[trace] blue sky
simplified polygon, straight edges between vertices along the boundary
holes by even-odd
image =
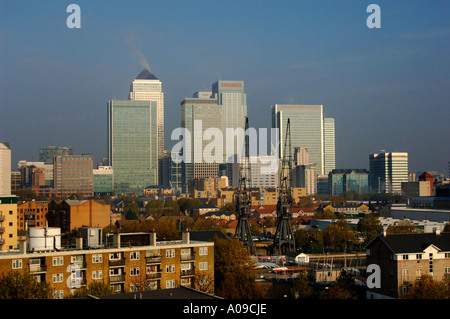
[[[324,116],[336,118],[336,168],[368,168],[368,155],[380,150],[409,152],[410,171],[438,171],[448,176],[450,102],[450,1],[299,1],[259,1],[253,0],[199,1],[8,1],[0,0],[0,141],[8,141],[12,148],[13,168],[19,159],[37,160],[39,149],[49,145],[72,146],[76,154],[89,153],[94,155],[96,161],[106,156],[106,102],[111,99],[126,99],[131,82],[141,70],[140,53],[147,59],[153,73],[161,79],[165,96],[166,149],[171,149],[170,132],[180,125],[180,101],[198,90],[210,89],[212,83],[219,79],[245,81],[250,125],[256,127],[270,127],[270,105],[277,103],[324,104]],[[72,2],[81,7],[81,29],[70,29],[66,27],[67,7]],[[366,8],[373,2],[381,7],[381,29],[368,29]]]

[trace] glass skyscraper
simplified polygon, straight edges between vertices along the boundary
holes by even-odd
[[[317,175],[323,175],[324,167],[324,136],[323,113],[323,105],[286,105],[276,104],[272,106],[272,128],[279,128],[280,143],[279,147],[280,151],[280,157],[283,157],[287,121],[289,117],[290,121],[292,156],[294,156],[294,151],[296,147],[305,147],[308,149],[309,163],[316,163]]]
[[[409,178],[408,173],[408,152],[384,152],[378,153],[370,154],[369,158],[370,172],[370,187],[372,192],[384,193],[401,194],[401,182],[408,182]]]
[[[340,195],[345,192],[352,191],[358,194],[363,194],[369,192],[369,172],[364,169],[335,169],[328,173],[329,189],[330,195]]]
[[[335,123],[334,118],[324,118],[324,174],[327,174],[335,168]]]
[[[164,144],[164,94],[162,91],[162,84],[160,80],[152,73],[148,69],[144,69],[135,79],[130,86],[130,90],[129,97],[130,100],[145,101],[152,101],[156,102],[157,108],[158,144],[158,156],[161,157],[163,156]]]
[[[133,193],[142,194],[145,187],[158,185],[158,143],[157,102],[153,101],[121,100],[112,100],[107,103],[108,131],[108,155],[109,165],[112,166],[114,177],[114,189],[116,193],[133,194]]]

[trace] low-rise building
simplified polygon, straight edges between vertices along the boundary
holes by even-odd
[[[437,281],[450,278],[450,233],[443,233],[437,231],[433,233],[400,234],[384,235],[379,235],[366,245],[366,265],[374,264],[380,266],[380,287],[367,289],[367,299],[401,298],[407,293],[410,286],[424,274],[430,275]]]

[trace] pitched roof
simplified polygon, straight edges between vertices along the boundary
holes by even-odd
[[[432,244],[442,251],[450,251],[450,233],[442,233],[438,234],[432,233],[420,233],[414,234],[410,234],[389,234],[385,236],[380,235],[374,238],[367,246],[368,247],[376,240],[378,239],[382,241],[395,253],[410,253],[421,252]]]

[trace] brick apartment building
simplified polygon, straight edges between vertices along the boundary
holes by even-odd
[[[381,267],[381,288],[367,289],[367,299],[401,298],[407,293],[410,286],[424,274],[430,275],[436,280],[441,280],[445,278],[450,278],[450,233],[442,233],[438,230],[433,233],[397,234],[380,235],[374,238],[366,247],[366,265],[375,264]]]
[[[46,215],[48,212],[48,203],[39,202],[33,201],[26,202],[18,203],[17,210],[17,230],[24,230],[28,227],[41,227],[45,226],[46,220]]]
[[[77,247],[72,249],[59,249],[31,252],[22,246],[19,253],[0,255],[0,273],[7,273],[11,271],[26,271],[36,276],[39,281],[46,281],[54,291],[54,298],[63,298],[71,296],[79,287],[87,286],[95,281],[109,283],[115,292],[129,292],[181,287],[179,286],[193,287],[195,277],[207,279],[214,283],[214,242],[191,241],[189,233],[183,233],[183,240],[162,242],[156,241],[156,233],[140,233],[124,234],[114,234],[113,247],[106,246],[90,248],[85,246],[89,238],[82,238],[77,241]],[[93,237],[96,229],[86,228],[88,236]]]

